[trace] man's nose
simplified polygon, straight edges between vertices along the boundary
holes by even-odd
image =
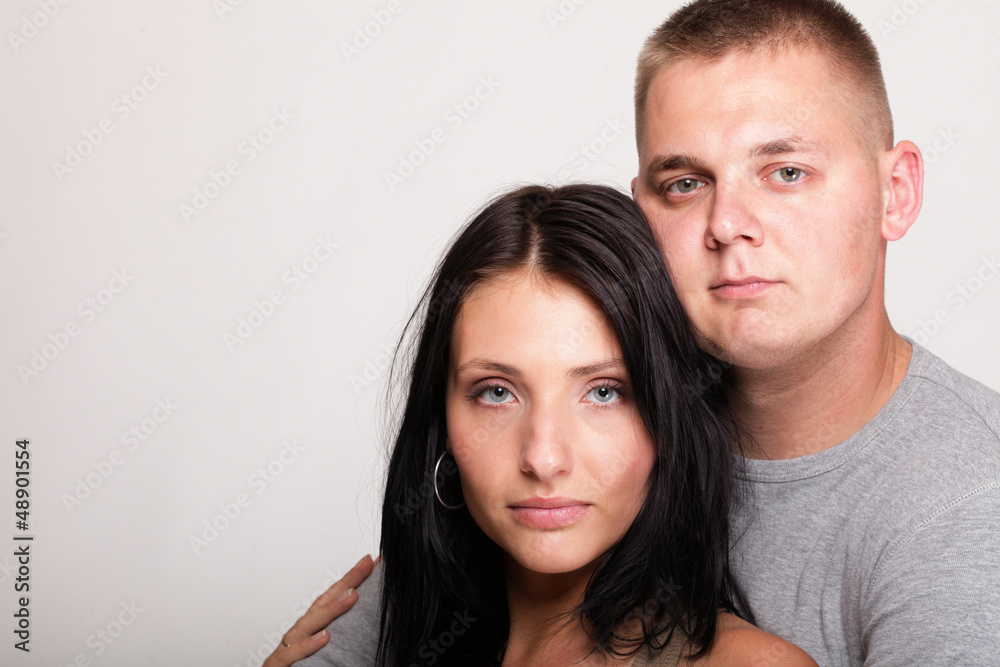
[[[763,241],[763,229],[758,218],[751,209],[750,193],[744,192],[737,186],[728,186],[724,184],[717,184],[711,203],[705,239],[706,245],[711,249],[715,250],[744,241],[758,247]]]

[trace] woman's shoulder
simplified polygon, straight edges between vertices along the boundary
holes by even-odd
[[[707,654],[695,661],[682,660],[680,664],[689,667],[746,667],[762,665],[786,667],[816,667],[817,663],[804,651],[788,641],[764,631],[728,612],[720,612],[715,641]],[[769,658],[764,662],[761,658]]]

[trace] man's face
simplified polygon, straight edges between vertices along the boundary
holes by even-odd
[[[835,333],[858,335],[882,308],[881,274],[885,247],[880,230],[885,195],[876,158],[864,148],[845,97],[850,87],[830,76],[831,65],[815,50],[793,49],[781,54],[731,55],[717,61],[683,60],[666,68],[654,77],[647,102],[644,133],[639,144],[640,172],[633,184],[635,198],[647,215],[660,242],[676,288],[704,349],[745,368],[773,368],[811,350]]]

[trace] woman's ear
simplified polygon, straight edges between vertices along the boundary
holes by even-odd
[[[885,156],[886,191],[885,204],[881,229],[882,238],[887,241],[894,241],[902,238],[919,214],[922,204],[922,193],[924,173],[924,165],[920,150],[912,141],[901,141],[890,151]]]

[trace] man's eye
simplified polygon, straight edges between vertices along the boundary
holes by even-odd
[[[794,167],[783,167],[771,173],[783,182],[791,183],[800,180],[805,174],[804,170]]]
[[[705,185],[705,183],[696,179],[687,178],[673,182],[665,188],[665,192],[673,194],[687,194],[695,191]]]

